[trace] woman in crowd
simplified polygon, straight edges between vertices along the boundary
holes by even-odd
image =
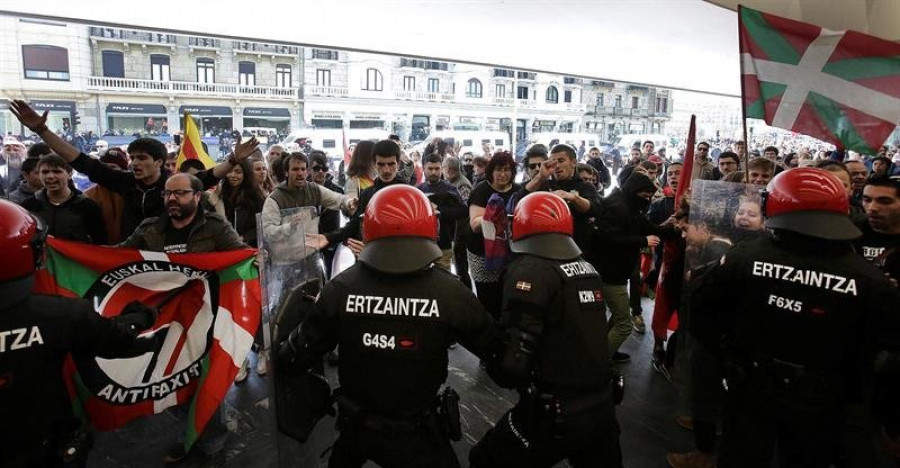
[[[225,216],[247,245],[253,247],[257,246],[257,236],[256,215],[261,212],[266,197],[259,186],[253,168],[253,163],[247,159],[232,168],[221,183],[219,190],[219,196],[224,206]],[[257,365],[257,373],[264,376],[267,371],[267,354],[264,347],[261,322],[255,334],[253,349],[258,352]],[[244,361],[235,380],[237,382],[242,382],[247,378],[249,362],[249,358]]]
[[[373,165],[374,155],[372,154],[375,144],[370,141],[360,141],[355,147],[352,153],[347,173],[347,180],[344,189],[347,196],[353,198],[357,198],[362,190],[373,185],[374,181],[373,175],[374,171]]]
[[[504,206],[508,205],[510,199],[515,192],[519,191],[520,186],[513,181],[516,173],[516,163],[512,156],[509,152],[504,151],[495,153],[488,163],[485,170],[485,179],[473,188],[469,198],[469,220],[473,233],[469,238],[467,248],[467,255],[472,277],[475,283],[478,298],[485,307],[495,318],[499,318],[501,299],[500,270],[489,270],[486,265],[485,239],[483,233],[483,221],[491,222],[483,219],[490,199],[495,193],[502,199]],[[498,233],[498,237],[505,237],[502,233]]]
[[[759,201],[754,199],[742,197],[731,221],[731,231],[730,235],[731,241],[735,244],[757,237],[764,232],[764,219]]]
[[[251,156],[248,160],[251,162],[254,178],[263,195],[267,196],[275,189],[275,183],[271,177],[265,160],[264,159]]]

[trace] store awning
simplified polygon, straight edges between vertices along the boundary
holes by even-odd
[[[151,104],[117,103],[111,103],[107,105],[106,111],[107,115],[127,115],[150,116],[167,116],[167,111],[165,105]]]
[[[233,117],[233,113],[231,107],[219,106],[181,106],[178,113],[183,115],[186,111],[195,117]]]
[[[290,110],[286,108],[263,108],[249,107],[243,109],[243,117],[282,119],[291,119]]]

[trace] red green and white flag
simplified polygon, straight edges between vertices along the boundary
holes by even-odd
[[[99,431],[113,430],[138,417],[158,413],[172,406],[190,403],[190,409],[184,448],[190,448],[225,397],[253,342],[253,336],[261,318],[261,300],[257,269],[253,263],[255,251],[251,249],[201,254],[171,254],[90,245],[50,238],[47,243],[45,269],[37,273],[35,292],[70,297],[83,297],[92,301],[97,312],[108,317],[118,315],[126,304],[135,299],[153,307],[161,303],[159,318],[152,328],[141,334],[129,356],[116,359],[69,357],[64,372],[76,413],[86,417]]]
[[[900,122],[900,44],[852,31],[834,31],[740,6],[739,16],[742,87],[746,118],[764,119],[768,125],[786,129],[833,143],[839,148],[852,150],[865,154],[874,154]]]

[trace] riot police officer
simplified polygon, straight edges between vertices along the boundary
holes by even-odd
[[[874,381],[873,368],[885,374],[896,372],[896,353],[900,345],[896,330],[900,329],[897,294],[874,266],[852,252],[850,242],[861,235],[848,216],[849,206],[844,188],[836,177],[820,169],[803,168],[786,171],[775,177],[764,191],[766,223],[773,235],[744,243],[730,250],[721,263],[701,278],[692,298],[691,332],[716,355],[722,356],[727,392],[723,413],[723,433],[718,467],[750,467],[773,466],[776,449],[783,467],[824,467],[836,464],[846,409],[864,400],[867,384]],[[898,422],[889,408],[872,409],[892,434]]]
[[[127,305],[120,316],[110,320],[97,314],[88,300],[30,294],[34,281],[34,273],[41,260],[46,229],[39,220],[17,205],[4,200],[0,200],[0,292],[0,435],[0,467],[40,467],[81,466],[86,459],[90,438],[75,419],[62,375],[63,363],[69,353],[113,357],[130,349],[137,333],[153,325],[156,317],[156,311],[136,302]]]
[[[520,400],[472,450],[469,458],[472,467],[549,467],[566,458],[575,467],[622,467],[618,425],[614,409],[615,401],[607,338],[606,316],[601,300],[599,276],[591,264],[582,259],[580,250],[573,240],[573,219],[566,202],[552,193],[538,192],[524,197],[515,208],[511,249],[519,255],[504,272],[502,322],[504,329],[504,348],[491,375],[501,386],[518,389]]]
[[[437,218],[426,195],[409,185],[394,185],[380,190],[366,207],[363,220],[364,245],[357,264],[343,272],[324,286],[315,305],[305,320],[280,347],[278,365],[307,370],[327,352],[339,346],[338,374],[341,387],[336,393],[339,435],[329,462],[330,467],[361,466],[367,459],[387,467],[430,466],[456,468],[459,464],[450,442],[451,433],[459,440],[458,420],[441,416],[454,414],[453,408],[436,409],[436,394],[447,376],[448,347],[457,341],[471,351],[484,357],[492,341],[492,324],[489,316],[477,299],[454,275],[432,265],[442,254],[437,245]]]

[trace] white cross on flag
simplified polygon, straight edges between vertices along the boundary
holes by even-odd
[[[900,44],[852,31],[832,31],[813,25],[775,16],[740,6],[739,10],[742,89],[746,118],[761,118],[768,124],[831,142],[839,148],[852,150],[865,154],[874,154],[900,122]]]

